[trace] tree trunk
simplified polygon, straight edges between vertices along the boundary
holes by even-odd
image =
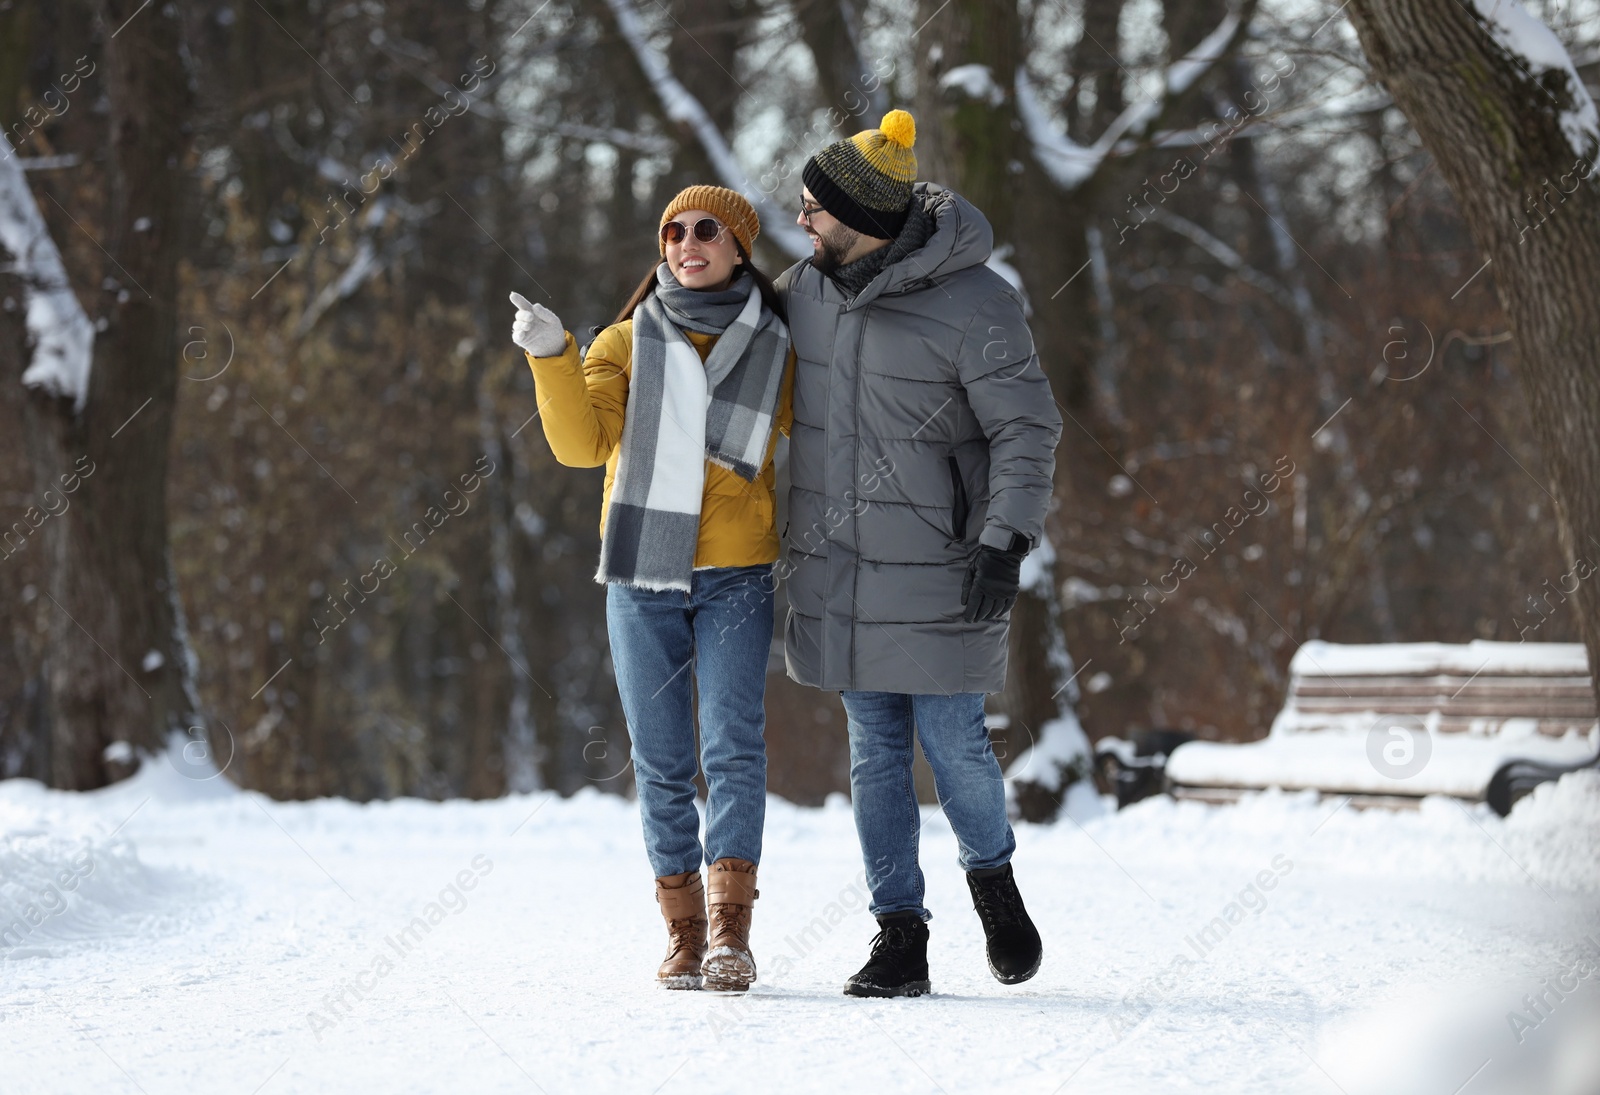
[[[1123,71],[1117,57],[1120,44],[1119,26],[1124,0],[1083,0],[1083,32],[1069,52],[1069,63],[1074,79],[1071,107],[1067,112],[1070,136],[1081,143],[1089,144],[1124,110]],[[1082,92],[1086,87],[1092,94],[1092,103],[1085,102]]]
[[[1024,144],[1013,95],[1017,66],[1023,62],[1022,23],[1015,3],[996,4],[987,0],[955,0],[941,8],[938,0],[922,0],[917,21],[928,24],[922,39],[940,48],[920,48],[917,57],[918,110],[923,120],[917,143],[920,176],[952,187],[974,203],[992,222],[997,247],[1016,246],[1018,238],[1018,169],[1037,171]],[[1061,694],[1052,665],[1053,652],[1060,641],[1051,551],[1042,548],[1036,563],[1044,568],[1039,581],[1020,591],[1010,619],[1007,686],[995,703],[1009,718],[1003,746],[1009,757],[1027,748],[1049,720],[1061,714]],[[989,94],[972,94],[984,88],[966,81],[941,89],[940,78],[953,68],[979,64],[989,72]],[[1058,399],[1062,394],[1055,373],[1051,374]]]
[[[1015,2],[995,3],[984,0],[954,0],[941,10],[939,0],[921,0],[917,18],[928,23],[919,39],[917,66],[917,109],[925,124],[919,126],[916,145],[920,178],[950,185],[980,209],[992,223],[996,245],[1014,244],[1015,168],[1027,160],[1011,94],[1017,67],[1022,59],[1022,27]],[[988,71],[991,94],[971,94],[979,88],[967,83],[942,89],[939,80],[953,69],[980,64]]]
[[[700,101],[722,134],[732,134],[737,106],[746,91],[737,76],[738,53],[745,16],[741,5],[732,0],[679,0],[671,6],[672,35],[668,53],[675,76]]]
[[[80,477],[72,505],[41,530],[47,555],[50,639],[48,677],[52,734],[51,783],[76,790],[101,786],[127,769],[106,759],[105,748],[116,741],[155,751],[193,715],[187,655],[176,629],[177,613],[168,552],[166,481],[178,362],[177,267],[182,248],[191,99],[177,13],[171,8],[139,11],[139,0],[105,0],[99,9],[103,24],[121,31],[107,39],[102,61],[110,110],[106,198],[102,210],[84,209],[77,192],[61,202],[77,226],[48,200],[40,203],[59,241],[76,232],[92,233],[102,251],[75,247],[93,266],[75,271],[91,317],[101,317],[85,407],[76,414],[72,400],[30,391],[26,407],[28,449],[39,493]]]
[[[640,61],[629,44],[617,30],[617,15],[607,4],[595,6],[601,13],[602,24],[611,32],[611,39],[604,47],[608,56],[608,79],[617,87],[619,101],[637,104],[654,116],[668,134],[676,137],[677,145],[672,154],[670,170],[655,183],[662,207],[681,188],[690,185],[721,182],[707,153],[689,127],[673,120],[652,87]],[[676,53],[668,52],[667,61],[676,76],[680,67]],[[684,50],[693,49],[703,63],[710,66],[711,60],[691,43]]]
[[[796,17],[817,69],[817,87],[823,108],[842,117],[841,127],[846,135],[875,126],[886,109],[888,100],[878,66],[861,56],[859,7],[850,0],[803,0],[796,7]]]
[[[1578,133],[1579,150],[1562,127],[1561,110],[1588,101],[1584,89],[1558,68],[1534,80],[1525,61],[1506,52],[1470,7],[1448,0],[1351,0],[1350,17],[1373,68],[1437,162],[1481,251],[1519,345],[1520,372],[1545,470],[1537,485],[1554,501],[1560,542],[1569,566],[1600,551],[1600,298],[1593,283],[1600,266],[1600,180],[1594,178],[1597,139],[1592,132]],[[1572,597],[1600,698],[1600,581],[1580,580],[1566,593]],[[1501,6],[1506,18],[1532,19],[1515,3]]]
[[[1040,169],[1020,127],[1014,96],[1016,72],[1024,62],[1023,29],[1015,0],[1001,4],[961,0],[942,6],[938,0],[920,0],[916,19],[926,24],[916,40],[916,111],[922,119],[917,144],[920,177],[956,188],[984,212],[994,229],[996,247],[1015,247],[1009,258],[1030,290],[1032,335],[1056,399],[1070,408],[1090,407],[1092,367],[1096,354],[1093,298],[1084,230],[1095,200],[1092,181],[1077,195],[1065,195]],[[953,68],[975,64],[987,67],[996,96],[987,99],[966,94],[961,84],[941,89],[939,80]]]

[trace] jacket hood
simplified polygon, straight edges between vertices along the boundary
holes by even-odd
[[[915,283],[945,276],[962,269],[987,263],[993,248],[993,231],[986,217],[971,203],[953,191],[935,183],[919,182],[913,186],[913,198],[936,222],[934,232],[922,247],[889,266],[853,303],[858,306],[875,296],[908,291]]]

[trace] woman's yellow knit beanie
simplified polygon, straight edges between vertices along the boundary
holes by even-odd
[[[661,217],[660,226],[685,211],[699,209],[709,212],[731,230],[747,256],[751,253],[753,242],[759,233],[759,217],[750,202],[737,192],[723,187],[707,185],[695,185],[681,190],[667,206]],[[665,252],[665,243],[657,238],[663,257]]]
[[[878,129],[867,130],[823,148],[805,164],[801,177],[806,187],[827,212],[854,230],[875,238],[894,239],[904,225],[917,171],[917,159],[912,149],[916,133],[914,119],[908,112],[896,109],[883,116]]]

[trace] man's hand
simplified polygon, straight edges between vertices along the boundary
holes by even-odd
[[[986,621],[1000,618],[1010,611],[1018,594],[1021,563],[1027,552],[1001,550],[988,545],[981,545],[974,557],[963,582],[962,603],[966,605],[965,620],[970,621]]]
[[[512,341],[534,357],[553,357],[561,354],[565,347],[566,334],[562,324],[555,314],[540,304],[532,303],[516,292],[512,292],[509,299],[517,308],[512,335]]]

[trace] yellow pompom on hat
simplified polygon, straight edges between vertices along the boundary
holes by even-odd
[[[858,133],[849,139],[873,168],[893,180],[910,183],[916,181],[917,161],[912,149],[916,134],[915,122],[911,114],[895,108],[881,119],[879,128]]]
[[[867,130],[825,147],[807,161],[802,173],[803,183],[820,204],[839,221],[861,233],[877,238],[893,239],[903,229],[917,171],[917,161],[913,149],[916,133],[915,121],[910,113],[897,109],[886,113],[877,129]]]
[[[713,185],[695,185],[681,190],[669,203],[663,213],[658,228],[685,211],[698,209],[706,211],[730,229],[748,256],[760,230],[758,214],[749,201],[736,191]],[[658,244],[664,257],[665,244],[658,235]]]

